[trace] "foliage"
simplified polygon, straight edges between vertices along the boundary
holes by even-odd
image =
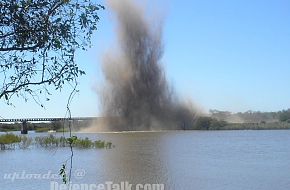
[[[44,147],[60,147],[58,146],[69,147],[71,144],[73,148],[74,147],[87,149],[85,148],[99,148],[99,149],[103,148],[107,148],[109,149],[113,147],[111,142],[107,142],[98,140],[97,141],[93,141],[86,137],[85,139],[79,138],[75,136],[70,137],[68,138],[60,137],[56,137],[53,135],[48,135],[50,136],[41,137],[37,137],[35,138],[36,144],[41,146]]]
[[[52,129],[57,131],[58,130],[62,129],[64,125],[64,122],[60,121],[52,121],[51,123],[52,125]]]
[[[102,148],[106,148],[111,149],[112,147],[112,143],[110,142],[100,141],[102,140],[93,141],[89,140],[87,137],[84,139],[78,139],[73,143],[73,147],[74,146],[82,148],[97,148],[101,149]]]
[[[272,123],[280,121],[283,122],[288,122],[289,119],[290,121],[290,109],[286,109],[288,110],[284,110],[275,112],[269,112],[251,111],[251,110],[244,112],[232,113],[227,111],[211,110],[210,111],[212,117],[220,120],[224,120],[229,122],[232,123],[264,123],[262,124],[268,123]]]
[[[66,142],[66,139],[63,137],[58,138],[52,135],[48,135],[50,136],[40,137],[35,137],[35,140],[36,144],[41,146],[42,147],[50,147],[54,146],[56,147],[61,146],[65,146]]]
[[[66,170],[66,166],[67,165],[63,164],[60,170],[60,173],[59,174],[62,178],[63,183],[66,184],[67,184],[67,177]]]
[[[245,112],[241,112],[233,113],[228,111],[210,110],[211,116],[212,117],[217,119],[226,121],[230,123],[259,123],[263,121],[267,123],[271,122],[275,122],[279,121],[281,114],[286,111],[270,112],[253,111],[249,110]]]
[[[289,119],[290,121],[290,109],[286,110],[284,110],[280,112],[279,116],[279,120],[283,122],[287,121],[287,123]]]
[[[47,100],[51,89],[61,89],[64,84],[73,82],[81,75],[85,74],[74,61],[76,49],[85,49],[90,46],[92,33],[97,29],[97,24],[99,20],[98,11],[105,8],[88,0],[24,0],[12,1],[0,0],[0,72],[1,78],[0,95],[0,99],[4,99],[10,105],[10,100],[13,95],[21,96],[27,101],[30,95],[37,103],[40,94],[44,94]]]
[[[15,144],[21,142],[21,138],[19,136],[12,134],[8,133],[10,134],[1,135],[0,138],[0,150],[3,150],[9,148],[14,148]]]
[[[52,122],[45,122],[33,123],[27,122],[27,126],[28,130],[35,130],[35,132],[47,132],[50,130],[54,130],[57,132],[70,132],[66,124],[65,126],[65,121],[56,121]],[[22,123],[0,123],[0,132],[19,131],[20,131]],[[74,125],[74,130],[76,130],[87,127],[89,125],[87,120],[84,122],[75,122]]]
[[[41,133],[47,132],[51,129],[49,128],[44,127],[44,129],[42,126],[41,128],[37,128],[36,127],[35,132],[40,133]]]
[[[284,122],[275,122],[271,123],[228,123],[225,127],[221,128],[224,130],[271,130],[286,129],[290,129],[290,123]]]
[[[20,149],[24,149],[29,147],[33,143],[37,146],[49,148],[47,147],[69,147],[71,144],[73,148],[74,147],[85,149],[91,148],[102,149],[104,148],[109,149],[113,148],[113,146],[111,142],[107,142],[99,140],[93,141],[86,137],[84,139],[73,136],[69,138],[66,138],[62,136],[61,137],[57,137],[51,134],[52,135],[40,137],[36,137],[33,139],[26,136],[20,136],[8,133],[7,134],[1,135],[0,136],[0,142],[1,150],[8,149],[15,149],[17,144]]]
[[[220,121],[214,118],[210,117],[200,117],[198,118],[197,118],[194,126],[193,129],[202,130],[216,130],[221,129],[228,124],[224,121]]]
[[[21,127],[21,124],[17,123],[10,124],[6,124],[0,123],[0,132],[16,131],[20,131]]]
[[[21,141],[21,138],[18,136],[13,134],[7,133],[9,134],[1,135],[0,138],[0,144],[11,144],[16,143]]]

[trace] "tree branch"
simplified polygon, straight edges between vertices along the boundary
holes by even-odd
[[[58,73],[55,77],[45,80],[43,80],[39,82],[31,82],[23,83],[19,85],[11,90],[4,90],[0,95],[0,99],[7,94],[15,92],[20,89],[26,86],[33,85],[39,85],[47,83],[52,82],[56,79],[63,75],[64,73],[63,74],[64,68],[68,65],[64,65],[66,66],[63,66],[59,73],[59,75]]]
[[[0,51],[6,52],[7,51],[21,51],[34,50],[42,45],[40,44],[42,43],[39,43],[33,46],[21,47],[14,47],[0,48]]]

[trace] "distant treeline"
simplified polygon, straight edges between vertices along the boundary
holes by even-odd
[[[245,112],[233,113],[226,111],[210,110],[210,116],[200,116],[195,119],[193,125],[186,125],[186,123],[182,123],[179,129],[188,130],[240,130],[249,129],[253,130],[270,129],[290,129],[290,109],[276,112],[259,112],[249,111]],[[34,123],[28,123],[28,130],[34,130],[37,132],[46,132],[52,130],[59,132],[68,132],[68,121],[52,121],[54,122]],[[14,131],[20,131],[22,123],[12,123],[6,124],[0,123],[0,132]],[[73,121],[71,126],[73,131],[77,131],[84,128],[91,126],[91,121]]]
[[[281,121],[275,122],[268,122],[268,123],[263,121],[259,123],[231,123],[224,121],[211,117],[201,117],[197,118],[195,123],[191,128],[187,128],[187,130],[267,130],[286,129],[290,129],[290,122],[279,122]]]
[[[28,130],[33,130],[37,132],[46,132],[50,130],[53,130],[58,132],[62,132],[62,131],[66,132],[68,131],[69,121],[54,121],[50,122],[44,122],[40,123],[34,122],[28,122],[27,124]],[[16,123],[0,123],[0,132],[16,131],[20,131],[21,129],[22,123]],[[71,128],[73,131],[77,131],[83,128],[90,126],[90,121],[72,121],[71,124]]]
[[[252,111],[233,113],[227,111],[211,110],[210,111],[210,116],[221,121],[225,121],[231,123],[266,123],[285,122],[290,122],[290,109],[286,109],[288,110],[284,110],[275,112],[268,112]]]

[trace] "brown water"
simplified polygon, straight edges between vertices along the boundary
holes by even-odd
[[[187,131],[128,133],[94,134],[78,134],[78,136],[88,136],[92,139],[111,141],[116,147],[109,150],[85,150],[75,149],[73,176],[73,183],[104,183],[108,181],[118,182],[127,181],[133,184],[160,183],[165,184],[165,189],[170,190],[258,190],[290,190],[290,130],[278,130],[276,131]],[[31,148],[27,150],[14,150],[0,151],[0,189],[7,190],[23,189],[36,190],[43,190],[50,189],[50,181],[62,182],[60,179],[26,179],[8,179],[7,174],[15,173],[19,175],[23,173],[28,174],[46,174],[50,172],[57,174],[63,162],[69,158],[69,150],[65,148],[50,149],[38,148]],[[46,135],[42,134],[30,133],[29,136]]]

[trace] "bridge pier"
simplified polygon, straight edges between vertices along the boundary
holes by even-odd
[[[27,121],[23,121],[22,123],[21,130],[21,134],[28,134]]]

